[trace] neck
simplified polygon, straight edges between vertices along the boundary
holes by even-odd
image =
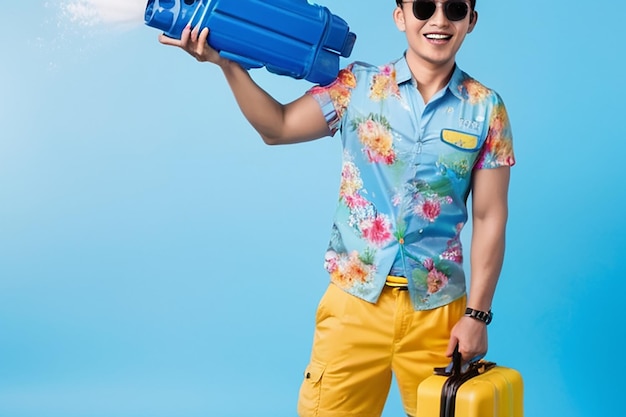
[[[412,74],[417,82],[417,88],[421,95],[425,103],[429,102],[433,95],[447,85],[452,75],[456,63],[452,61],[443,66],[438,66],[428,65],[421,62],[417,63],[409,61],[407,56],[407,61]]]

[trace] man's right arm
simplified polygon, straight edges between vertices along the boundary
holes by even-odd
[[[295,143],[313,140],[330,135],[330,130],[323,114],[316,100],[307,94],[288,104],[281,104],[256,84],[247,71],[238,64],[223,58],[206,42],[210,31],[206,28],[199,33],[197,28],[188,27],[183,30],[180,41],[161,35],[159,41],[164,44],[180,47],[201,62],[213,62],[221,68],[243,114],[249,122],[261,136],[266,143],[271,145]]]

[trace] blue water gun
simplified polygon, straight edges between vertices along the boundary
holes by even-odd
[[[210,27],[208,43],[225,58],[236,62],[247,69],[264,67],[270,72],[325,85],[333,81],[338,74],[340,57],[350,57],[356,38],[344,20],[333,14],[325,7],[309,3],[305,0],[149,0],[145,12],[145,23],[149,26],[162,30],[166,36],[180,39],[183,30],[189,23],[193,27]]]

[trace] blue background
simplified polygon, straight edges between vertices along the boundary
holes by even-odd
[[[266,147],[241,116],[218,68],[198,63],[180,51],[158,45],[156,30],[142,26],[83,25],[60,13],[59,2],[10,2],[2,5],[0,84],[0,417],[97,417],[294,416],[300,378],[309,356],[315,308],[328,282],[322,264],[338,189],[341,150],[337,137],[288,147]],[[525,380],[526,416],[625,416],[624,391],[623,257],[626,241],[624,169],[626,89],[621,67],[626,37],[621,27],[626,4],[612,1],[593,4],[576,0],[540,2],[479,0],[479,23],[457,58],[462,68],[503,95],[513,124],[517,160],[511,183],[507,254],[494,305],[488,359],[521,370]],[[400,56],[406,44],[392,22],[393,1],[320,1],[347,21],[359,37],[351,58],[380,64]],[[311,84],[254,69],[254,78],[281,101],[291,101]],[[396,388],[391,392],[384,417],[403,415]]]

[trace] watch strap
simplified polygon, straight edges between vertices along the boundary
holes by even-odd
[[[480,321],[486,324],[487,325],[491,323],[493,316],[493,314],[491,310],[487,312],[477,310],[467,307],[464,314],[466,317],[470,317]]]

